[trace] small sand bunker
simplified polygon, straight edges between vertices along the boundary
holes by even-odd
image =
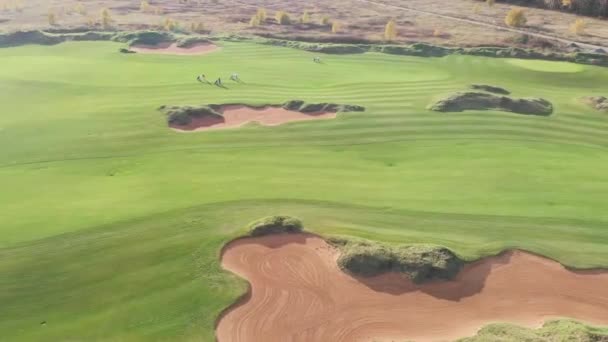
[[[301,121],[331,119],[336,118],[337,113],[358,112],[364,111],[365,107],[347,104],[323,103],[309,103],[299,100],[292,100],[281,104],[270,104],[262,106],[255,106],[240,104],[211,104],[199,106],[162,106],[158,109],[167,116],[168,126],[177,131],[192,131],[233,128],[252,122],[268,126],[275,126],[294,121]]]
[[[215,51],[220,48],[211,43],[199,43],[186,47],[179,47],[176,43],[166,42],[161,44],[152,45],[138,44],[131,47],[130,46],[130,50],[138,53],[151,54],[180,55],[200,55],[210,53]]]
[[[329,112],[322,112],[304,113],[288,110],[281,107],[270,107],[256,108],[240,105],[231,105],[220,108],[221,117],[212,117],[208,116],[199,118],[193,117],[189,124],[180,126],[170,126],[178,131],[194,131],[215,129],[234,128],[253,122],[267,126],[275,126],[290,122],[297,121],[320,120],[336,118],[337,114]]]
[[[475,334],[482,326],[495,321],[510,322],[531,327],[539,326],[545,320],[556,317],[570,317],[601,325],[608,324],[608,273],[596,271],[572,272],[553,261],[518,251],[508,253],[469,264],[453,280],[417,285],[402,275],[389,273],[369,278],[353,277],[341,271],[336,264],[338,252],[319,237],[305,234],[286,234],[242,239],[230,243],[223,251],[222,266],[248,280],[251,285],[251,293],[225,313],[218,323],[216,334],[220,342],[315,341],[390,341],[399,340],[428,341],[451,340]]]

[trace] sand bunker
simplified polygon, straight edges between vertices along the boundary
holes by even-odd
[[[216,51],[220,48],[215,45],[210,43],[202,43],[194,44],[188,47],[178,47],[176,43],[166,42],[155,45],[150,45],[140,44],[130,47],[130,50],[138,53],[151,54],[181,55],[201,55]]]
[[[268,126],[275,126],[290,122],[296,121],[319,120],[336,118],[337,113],[333,112],[320,112],[304,113],[285,109],[281,107],[274,107],[270,106],[261,108],[256,108],[240,105],[230,105],[222,107],[219,111],[223,116],[214,116],[192,117],[190,122],[185,125],[180,125],[170,124],[170,127],[179,131],[194,131],[215,129],[234,128],[253,122]]]
[[[227,312],[218,322],[217,335],[220,342],[257,341],[380,341],[401,340],[428,341],[450,340],[475,334],[480,327],[495,321],[505,321],[532,327],[537,326],[547,319],[557,317],[570,317],[596,324],[608,324],[608,273],[595,271],[573,272],[552,261],[526,253],[515,251],[467,265],[454,280],[416,285],[405,277],[392,273],[370,278],[355,278],[340,271],[336,264],[337,251],[320,238],[304,234],[293,234],[241,239],[233,242],[224,249],[222,263],[225,268],[248,280],[251,285],[251,293]]]

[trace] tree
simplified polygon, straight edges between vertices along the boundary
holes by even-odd
[[[112,20],[110,11],[106,8],[103,8],[101,12],[101,23],[103,27],[104,28],[108,28],[111,26]]]
[[[255,15],[251,17],[249,24],[250,27],[255,27],[260,25],[261,21],[260,22],[260,17],[257,15]]]
[[[332,27],[331,29],[332,33],[336,34],[337,33],[341,30],[341,26],[339,22],[335,21],[332,23]]]
[[[291,20],[289,16],[286,12],[282,11],[277,11],[275,15],[276,22],[281,25],[289,25],[291,22]]]
[[[83,4],[79,2],[75,7],[74,9],[76,13],[77,13],[84,16],[84,15],[88,14],[87,13],[86,9]]]
[[[387,41],[392,41],[396,39],[397,35],[397,31],[396,22],[392,19],[390,20],[389,20],[385,27],[384,35],[384,39]]]
[[[495,0],[486,0],[486,2],[489,7],[493,7],[495,4]]]
[[[586,25],[586,21],[583,19],[576,19],[574,23],[570,26],[570,30],[574,33],[578,35],[582,35],[585,33]]]
[[[310,21],[310,15],[308,11],[306,10],[305,10],[302,15],[301,18],[301,23],[309,23]]]
[[[326,26],[330,24],[331,24],[331,19],[327,16],[323,16],[320,20],[320,25]]]
[[[176,22],[170,18],[165,18],[162,25],[164,30],[168,31],[172,31],[176,29],[177,27],[177,22]]]
[[[57,24],[56,15],[53,11],[49,11],[48,16],[47,15],[49,25],[53,26]]]
[[[562,7],[571,8],[572,6],[572,0],[562,0]]]
[[[196,33],[201,33],[205,31],[205,27],[203,23],[201,22],[195,23],[197,22],[192,22],[190,25],[190,31]]]
[[[521,8],[511,8],[511,10],[510,10],[505,18],[505,22],[508,26],[515,27],[519,27],[523,26],[527,23],[527,19],[525,15],[525,11]]]
[[[140,3],[140,11],[142,12],[146,12],[150,9],[150,5],[148,1],[146,0],[142,0]]]
[[[258,18],[260,23],[262,23],[266,21],[267,17],[267,13],[266,9],[262,8],[258,8],[256,13],[256,17]]]
[[[92,27],[95,26],[96,22],[95,24],[95,19],[92,17],[88,17],[86,21],[88,27]]]
[[[473,7],[473,11],[475,14],[479,14],[481,11],[481,6],[478,4],[477,4]]]

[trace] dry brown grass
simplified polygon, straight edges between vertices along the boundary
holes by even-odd
[[[20,7],[16,10],[13,0],[0,0],[0,31],[9,31],[45,28],[49,26],[48,14],[52,9],[57,15],[57,28],[90,26],[92,16],[98,22],[103,21],[99,14],[103,8],[108,8],[111,14],[111,27],[117,29],[155,29],[167,16],[180,23],[203,22],[206,29],[214,33],[223,32],[247,34],[263,34],[289,38],[301,38],[313,40],[360,40],[383,41],[385,25],[392,17],[399,29],[395,42],[423,42],[465,46],[517,44],[517,34],[459,22],[431,15],[392,9],[358,0],[336,0],[332,1],[312,0],[308,2],[268,0],[192,0],[188,1],[162,0],[147,0],[142,12],[141,1],[123,0],[92,0],[85,3],[87,15],[59,9],[73,9],[84,5],[78,0],[22,0]],[[608,41],[608,21],[586,17],[584,35],[577,34],[570,27],[578,17],[571,14],[539,9],[526,8],[526,28],[536,32],[602,45],[606,45]],[[477,11],[473,11],[473,3],[469,0],[378,0],[390,4],[504,26],[504,19],[511,7],[500,2],[488,7],[483,1]],[[276,11],[287,10],[293,15],[291,25],[278,25],[272,17]],[[260,18],[260,24],[250,25],[251,19],[264,7],[271,18]],[[321,25],[324,17],[341,23],[338,33],[332,33],[331,24]],[[437,27],[450,34],[437,34]],[[306,19],[301,18],[306,12]]]

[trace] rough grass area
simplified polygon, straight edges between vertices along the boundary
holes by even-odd
[[[255,237],[274,234],[293,233],[300,233],[303,229],[303,224],[299,219],[287,216],[271,216],[257,220],[249,225],[249,235]]]
[[[547,100],[540,98],[525,98],[517,99],[505,96],[499,96],[492,94],[480,92],[459,92],[440,100],[428,107],[432,110],[442,112],[460,112],[468,110],[494,110],[511,112],[519,114],[546,116],[553,114],[553,105]]]
[[[568,341],[585,342],[604,342],[608,341],[608,328],[602,328],[590,326],[573,320],[555,320],[546,322],[541,328],[535,329],[526,328],[510,324],[503,323],[491,324],[481,329],[476,336],[461,339],[457,342],[519,342],[523,341],[532,342],[564,342]]]
[[[296,111],[304,113],[325,112],[330,112],[334,113],[341,112],[360,112],[365,111],[365,107],[356,105],[343,104],[327,103],[307,103],[301,100],[292,100],[284,103],[280,106],[288,110]]]
[[[222,114],[218,111],[219,107],[214,105],[200,106],[162,106],[158,109],[162,112],[167,116],[167,120],[168,124],[173,125],[187,125],[191,122],[193,118],[197,118],[212,117],[223,118]]]
[[[187,48],[197,43],[213,41],[251,42],[266,45],[288,47],[316,53],[335,54],[359,54],[367,52],[375,52],[399,55],[426,57],[442,57],[450,55],[468,55],[501,58],[535,59],[539,60],[560,61],[601,66],[608,66],[608,54],[602,53],[576,52],[561,53],[555,52],[547,52],[540,50],[509,47],[446,47],[423,43],[415,43],[407,45],[361,44],[315,43],[268,38],[231,35],[214,35],[210,36],[177,34],[160,31],[106,32],[82,32],[52,33],[44,31],[20,31],[16,32],[0,34],[0,47],[7,47],[31,44],[51,45],[73,40],[83,41],[90,40],[110,40],[126,43],[130,46],[137,44],[146,44],[153,45],[164,42],[177,42],[179,47]]]
[[[176,37],[172,34],[167,32],[151,31],[136,31],[134,32],[121,32],[116,34],[112,36],[111,40],[119,42],[128,43],[129,46],[138,45],[140,44],[145,45],[156,45],[164,42],[168,42],[175,41]]]
[[[371,241],[358,241],[332,238],[329,242],[340,249],[341,253],[338,262],[339,267],[346,272],[367,277],[389,272],[396,272],[405,274],[411,278],[414,282],[419,283],[437,279],[450,280],[457,274],[465,263],[451,251],[444,247],[427,245],[393,246]]]
[[[471,89],[484,91],[497,94],[508,95],[511,93],[506,89],[497,86],[478,84],[474,84],[470,86]]]
[[[608,112],[608,98],[607,98],[603,96],[588,96],[582,98],[582,101],[590,106],[596,110]]]

